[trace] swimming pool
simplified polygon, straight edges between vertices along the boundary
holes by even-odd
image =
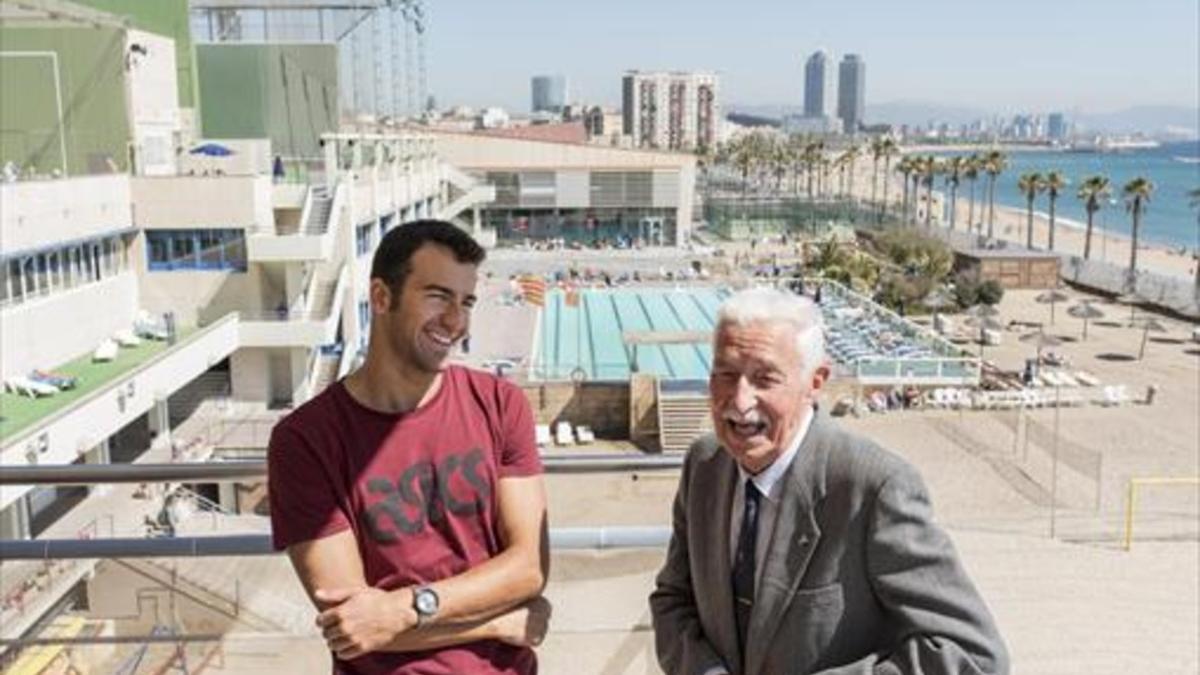
[[[565,292],[555,290],[547,293],[536,336],[532,375],[538,379],[559,380],[581,376],[588,380],[613,381],[628,380],[633,369],[635,347],[624,343],[621,335],[627,331],[710,331],[714,328],[717,308],[729,293],[726,289],[702,287],[665,288],[582,289],[578,306],[567,306]],[[711,344],[707,342],[690,344],[637,345],[636,350],[637,370],[670,380],[707,380],[712,359]]]
[[[558,288],[547,293],[537,328],[530,377],[537,380],[627,381],[633,371],[653,374],[666,381],[708,381],[712,358],[711,341],[680,344],[625,344],[622,334],[629,331],[644,332],[713,331],[719,304],[733,292],[726,287],[694,286],[653,288],[581,289],[577,305],[568,305],[565,293]],[[864,384],[963,384],[979,382],[979,360],[932,333],[831,281],[809,281],[809,288],[820,282],[824,291],[822,303],[828,356],[843,367],[842,372]]]

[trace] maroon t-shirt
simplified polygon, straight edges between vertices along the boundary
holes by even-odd
[[[374,587],[389,589],[441,580],[462,573],[503,551],[498,525],[497,482],[500,478],[541,474],[530,406],[519,387],[488,374],[454,366],[444,369],[440,390],[423,406],[408,413],[388,414],[366,408],[353,399],[340,381],[281,421],[274,430],[270,441],[268,483],[274,546],[278,549],[351,529],[357,539],[367,582]],[[533,651],[489,640],[445,649],[411,653],[375,653],[350,661],[335,660],[334,672],[349,675],[433,675],[465,673],[529,674],[537,671]]]

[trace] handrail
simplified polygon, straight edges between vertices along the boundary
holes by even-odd
[[[165,359],[174,355],[184,346],[193,343],[218,329],[227,323],[238,321],[238,312],[232,311],[212,322],[201,327],[172,346],[150,357],[144,362],[114,378],[113,383],[124,380],[141,373]],[[20,435],[14,437],[0,447],[0,453],[23,443],[42,431],[45,427],[54,423],[86,404],[110,393],[111,386],[102,386],[43,418],[29,427]]]
[[[312,208],[313,200],[313,185],[308,185],[305,191],[305,196],[303,201],[298,223],[297,233],[303,234]],[[278,234],[277,228],[275,233]]]
[[[220,536],[200,537],[119,538],[82,540],[71,539],[0,540],[0,561],[29,560],[169,557],[219,557],[278,555],[283,552],[275,550],[270,534],[233,534]],[[604,527],[550,528],[550,547],[555,550],[589,550],[615,548],[661,548],[670,541],[672,528],[668,526],[622,526]]]
[[[262,461],[228,461],[220,462],[68,465],[4,466],[0,474],[0,485],[83,485],[129,483],[193,482],[235,482],[241,480],[263,478],[267,472],[267,463]],[[645,455],[606,453],[587,453],[583,454],[558,454],[544,455],[542,459],[544,470],[550,474],[594,473],[620,471],[672,470],[682,468],[683,455]]]

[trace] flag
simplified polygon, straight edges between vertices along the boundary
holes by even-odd
[[[521,276],[518,282],[525,302],[541,307],[545,304],[546,283],[542,278],[531,275]]]

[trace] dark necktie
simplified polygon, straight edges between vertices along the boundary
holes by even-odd
[[[740,647],[744,655],[747,642],[747,636],[755,595],[755,572],[756,564],[755,555],[760,494],[752,480],[747,479],[745,486],[745,499],[742,519],[732,572],[732,580],[735,608],[735,615]]]

